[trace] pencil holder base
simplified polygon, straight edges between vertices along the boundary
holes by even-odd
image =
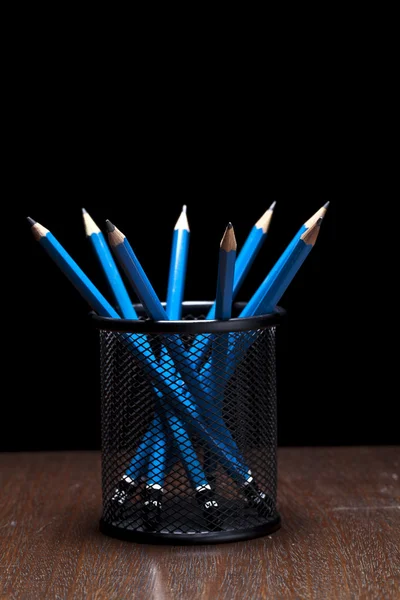
[[[119,525],[113,525],[106,522],[102,519],[100,521],[100,531],[104,534],[108,536],[126,541],[138,543],[158,545],[193,545],[229,543],[254,539],[271,534],[280,529],[281,525],[281,519],[278,513],[273,519],[263,525],[246,529],[240,530],[229,529],[218,532],[190,533],[182,533],[181,531],[171,532],[151,532],[135,530],[131,529],[121,522]]]

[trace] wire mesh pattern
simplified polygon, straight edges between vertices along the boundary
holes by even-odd
[[[274,522],[279,518],[276,509],[276,429],[275,325],[250,331],[200,334],[133,334],[101,330],[102,439],[103,523],[124,531],[183,536],[203,536],[250,530]],[[202,365],[195,372],[191,367],[190,356],[202,355]],[[149,360],[155,371],[149,371]]]

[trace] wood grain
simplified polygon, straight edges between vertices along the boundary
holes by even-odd
[[[100,461],[98,453],[0,454],[0,598],[30,600],[79,599],[114,600],[136,599],[163,600],[316,599],[399,600],[400,594],[400,447],[379,447],[375,448],[280,448],[279,503],[283,521],[283,528],[273,535],[253,541],[213,546],[187,547],[162,547],[132,544],[108,538],[97,532],[101,509],[100,488]]]

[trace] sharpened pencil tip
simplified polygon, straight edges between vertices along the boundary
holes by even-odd
[[[227,226],[220,244],[220,248],[225,251],[228,252],[232,250],[236,251],[237,247],[234,230],[233,226],[231,222],[229,222]]]
[[[276,204],[276,200],[271,205],[260,218],[255,224],[255,228],[260,229],[262,229],[264,234],[266,234],[269,228],[274,212],[274,208]]]
[[[37,222],[31,218],[29,217],[27,217],[28,223],[31,225],[29,226],[34,226]]]
[[[111,233],[116,229],[114,225],[108,220],[106,220],[106,224],[105,222],[107,232]]]
[[[87,212],[85,208],[82,208],[82,214],[87,214]]]
[[[190,231],[187,216],[187,206],[183,204],[182,209],[182,210],[177,221],[175,225],[174,230],[185,230]]]
[[[323,219],[327,213],[327,209],[329,205],[329,201],[325,203],[323,207],[322,207],[304,223],[305,230],[309,228],[316,223],[319,219]]]

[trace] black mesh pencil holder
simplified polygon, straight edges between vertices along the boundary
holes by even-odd
[[[284,312],[279,309],[275,314],[223,322],[203,320],[211,303],[184,303],[183,322],[153,322],[142,317],[137,321],[118,320],[93,316],[101,341],[103,513],[100,525],[102,533],[136,542],[185,544],[212,543],[254,538],[273,532],[280,527],[280,518],[276,508],[277,475],[276,358],[275,340],[276,328]],[[239,305],[235,304],[234,314],[238,314]]]

